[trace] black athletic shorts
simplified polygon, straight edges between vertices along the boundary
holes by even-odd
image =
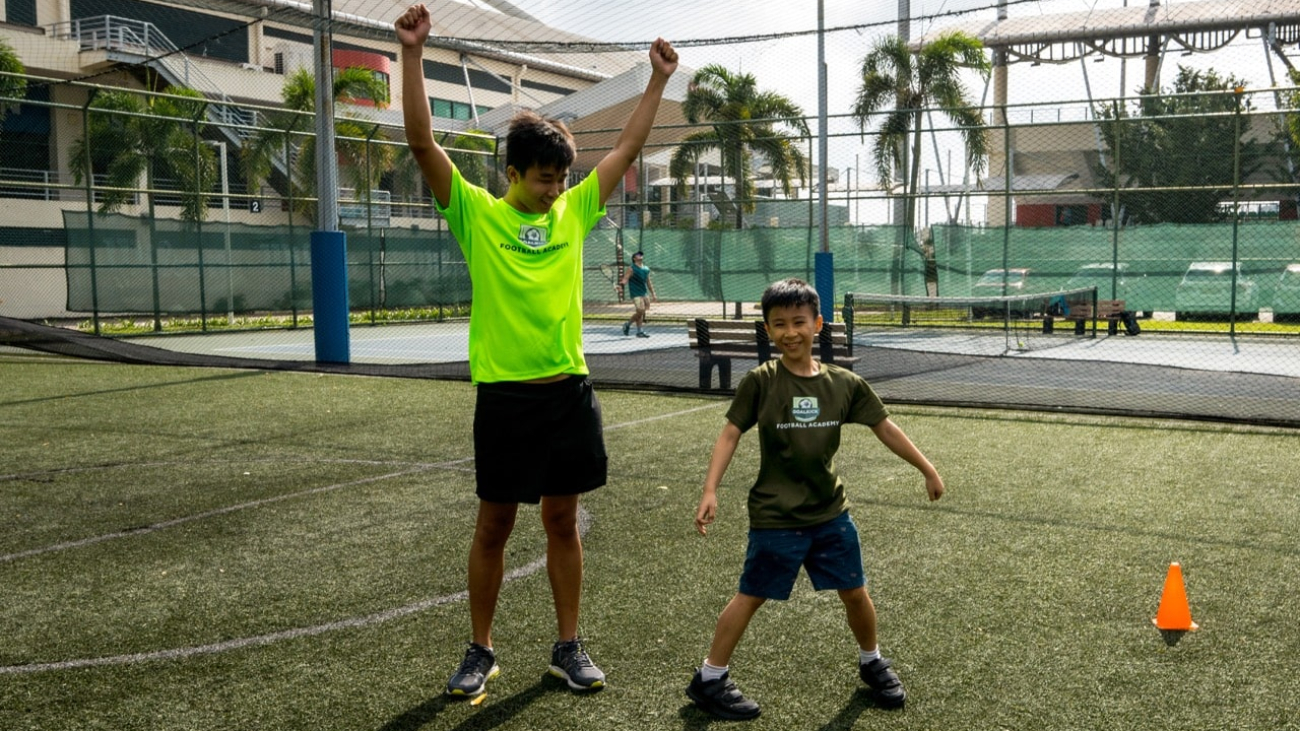
[[[477,495],[482,500],[500,503],[539,503],[542,497],[580,494],[604,485],[607,479],[607,462],[600,406],[589,379],[585,376],[574,375],[564,380],[542,384],[507,382],[478,384],[474,422],[474,431]]]

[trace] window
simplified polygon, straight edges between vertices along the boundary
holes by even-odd
[[[433,117],[468,121],[475,117],[471,107],[468,103],[442,99],[430,98],[431,109]],[[490,111],[490,107],[480,105],[476,107],[478,115]]]

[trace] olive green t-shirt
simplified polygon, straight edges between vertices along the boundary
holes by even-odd
[[[830,364],[820,364],[819,374],[807,378],[792,373],[777,359],[763,364],[747,373],[738,386],[726,418],[743,432],[758,424],[761,458],[758,476],[748,495],[748,508],[751,528],[801,528],[820,524],[836,518],[848,508],[844,486],[833,465],[842,427],[846,422],[874,426],[888,417],[888,410],[866,382],[852,371]]]
[[[605,214],[596,171],[592,171],[582,182],[561,194],[546,214],[530,214],[519,211],[504,200],[467,181],[454,168],[448,207],[437,206],[465,255],[473,290],[469,334],[469,359],[471,378],[475,383],[529,380],[563,374],[588,375],[582,343],[582,253],[585,237]]]

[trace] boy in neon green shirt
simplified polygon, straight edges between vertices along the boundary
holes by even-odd
[[[578,495],[604,485],[607,463],[599,405],[591,386],[582,348],[582,247],[585,236],[604,214],[604,204],[637,157],[648,136],[668,79],[677,68],[677,55],[668,42],[658,38],[650,47],[651,78],[615,145],[585,180],[566,191],[568,172],[576,153],[572,137],[562,123],[526,111],[513,118],[507,138],[506,173],[510,188],[501,200],[465,181],[434,138],[423,78],[423,47],[432,27],[428,8],[417,3],[394,23],[401,50],[404,121],[408,143],[436,202],[465,254],[473,286],[470,332],[470,371],[478,390],[474,425],[478,518],[469,554],[468,583],[472,639],[459,669],[447,683],[448,695],[476,697],[499,671],[490,633],[504,572],[504,552],[521,502],[539,504],[547,537],[547,569],[554,599],[559,639],[552,648],[550,671],[577,691],[603,688],[606,676],[591,661],[577,636],[583,559],[577,523]]]

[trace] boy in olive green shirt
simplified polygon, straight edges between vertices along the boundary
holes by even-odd
[[[768,599],[787,600],[801,565],[817,590],[836,590],[845,605],[848,623],[859,646],[859,674],[882,707],[901,707],[906,697],[899,679],[877,648],[875,608],[865,588],[859,534],[848,514],[844,485],[833,464],[843,423],[867,425],[885,446],[922,472],[929,500],[938,500],[944,491],[943,481],[931,463],[889,418],[887,410],[868,384],[852,371],[814,360],[811,352],[823,325],[817,292],[803,280],[789,279],[772,284],[762,295],[762,310],[769,335],[781,356],[750,371],[739,384],[724,427],[714,447],[694,523],[703,536],[719,510],[716,492],[743,432],[758,425],[761,451],[760,471],[748,497],[749,545],[739,589],[718,619],[709,654],[685,691],[700,708],[725,719],[742,720],[759,716],[759,705],[744,697],[729,676],[729,659],[755,613]]]

